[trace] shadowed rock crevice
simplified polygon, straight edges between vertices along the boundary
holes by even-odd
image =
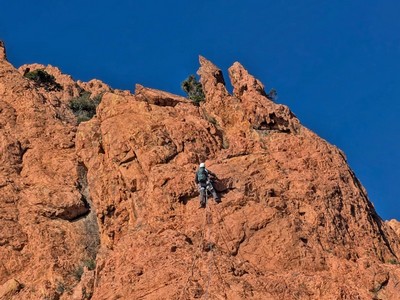
[[[287,119],[278,117],[274,112],[269,114],[267,119],[263,121],[258,124],[254,125],[253,126],[254,129],[260,131],[276,131],[286,133],[290,133],[291,131],[289,127],[289,122]]]
[[[84,223],[84,227],[88,238],[84,241],[86,244],[86,248],[92,257],[95,258],[98,250],[100,246],[100,236],[99,227],[97,222],[97,218],[96,211],[90,196],[90,191],[88,186],[87,177],[87,168],[83,163],[79,163],[78,166],[79,183],[79,187],[82,197],[83,202],[84,200],[85,205],[88,209],[87,213],[74,220],[75,222],[80,220]]]

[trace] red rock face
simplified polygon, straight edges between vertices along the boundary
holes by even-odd
[[[74,81],[70,75],[63,74],[59,68],[50,65],[46,66],[39,64],[27,64],[18,68],[19,72],[23,74],[37,70],[44,70],[49,74],[55,77],[57,82],[63,87],[62,90],[49,92],[47,93],[47,97],[51,99],[55,102],[60,101],[66,104],[73,98],[79,97],[83,91],[90,92],[92,97],[95,97],[111,91],[111,89],[108,85],[103,83],[99,80],[94,79],[86,83],[81,81]]]
[[[391,220],[387,222],[386,222],[396,233],[400,238],[400,222],[394,219],[393,219]]]
[[[0,68],[0,134],[1,139],[0,222],[1,293],[15,299],[152,299],[396,299],[399,293],[400,268],[397,262],[400,254],[399,241],[394,221],[387,225],[376,213],[363,187],[347,164],[343,153],[304,127],[288,108],[267,98],[262,84],[236,62],[229,70],[233,91],[232,96],[226,89],[222,71],[201,56],[199,73],[206,98],[198,107],[183,97],[137,85],[135,95],[106,88],[95,118],[76,127],[74,117],[67,107],[67,94],[51,94],[36,88],[3,59]],[[193,179],[200,161],[219,177],[215,186],[223,202],[217,205],[210,197],[206,210],[199,209],[198,191]],[[107,86],[97,81],[78,84],[83,89],[100,89]],[[56,79],[64,86],[75,86],[74,81],[54,72]]]
[[[4,42],[2,41],[0,41],[0,59],[3,60],[7,60],[5,46],[4,47]]]
[[[99,242],[99,237],[95,216],[88,207],[88,196],[85,191],[85,174],[77,159],[74,140],[76,133],[75,119],[66,105],[41,89],[36,88],[29,80],[24,78],[16,69],[3,59],[0,63],[0,196],[0,284],[20,282],[21,286],[11,291],[16,293],[12,299],[57,299],[64,287],[76,285],[79,270],[85,261],[95,258]],[[5,291],[7,297],[1,299],[11,299],[10,291]]]

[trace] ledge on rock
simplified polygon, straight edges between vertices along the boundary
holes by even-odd
[[[76,220],[86,215],[90,212],[90,208],[83,194],[79,194],[76,190],[64,189],[60,186],[57,191],[51,191],[45,186],[33,188],[26,191],[26,195],[29,200],[31,211],[50,219],[55,219],[57,218],[70,221]]]
[[[169,106],[173,107],[180,103],[190,103],[190,101],[184,97],[180,96],[167,92],[155,89],[147,88],[139,84],[135,84],[135,95],[139,100],[147,102],[154,105],[163,106]]]

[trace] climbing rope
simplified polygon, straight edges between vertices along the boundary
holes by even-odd
[[[201,251],[207,251],[208,255],[208,269],[207,274],[198,274],[202,277],[205,284],[205,288],[203,298],[208,300],[211,294],[210,294],[214,267],[217,273],[217,275],[221,281],[229,286],[229,284],[225,281],[220,272],[214,256],[216,248],[216,245],[211,240],[213,217],[213,213],[216,213],[217,222],[221,226],[217,226],[219,239],[220,237],[227,250],[227,259],[235,265],[237,262],[232,253],[233,249],[229,246],[229,241],[233,241],[233,234],[225,221],[223,216],[227,215],[225,206],[219,206],[212,209],[208,202],[208,197],[206,194],[206,208],[204,211],[204,221],[201,230],[199,245],[192,257],[192,264],[190,269],[190,273],[184,286],[182,295],[178,298],[187,297],[187,287],[195,275],[194,274],[197,262],[202,256]],[[263,274],[256,266],[243,257],[242,253],[238,250],[237,255],[242,264],[245,262],[250,265],[258,285],[268,292],[267,288],[263,282],[257,278],[259,274]],[[243,219],[247,225],[248,223],[247,218],[243,211]],[[224,293],[226,298],[225,284],[224,287]]]
[[[256,266],[243,257],[243,256],[239,250],[237,254],[243,262],[247,262],[253,269],[256,273],[256,280],[260,286],[262,286],[265,292],[268,292],[268,289],[263,282],[258,279],[258,275],[263,273],[263,272],[259,270]],[[228,227],[225,222],[218,210],[217,211],[217,216],[220,223],[229,237],[232,237],[233,234],[229,231],[228,232]],[[220,229],[220,233],[226,247],[228,251],[229,255],[231,255],[231,250],[223,234]],[[247,224],[248,220],[246,216],[242,210],[243,217]],[[225,207],[223,207],[223,210],[225,214]]]
[[[211,235],[211,229],[212,217],[209,205],[207,205],[207,195],[206,198],[206,212],[207,232],[207,236],[208,234],[206,241],[207,242],[206,249],[207,247],[209,254],[211,251],[211,258],[213,258],[213,245],[210,241]],[[208,266],[208,276],[206,289],[205,294],[205,299],[208,299],[209,293],[210,284],[212,273],[212,263],[211,259],[209,259]]]
[[[207,237],[207,232],[206,230],[208,222],[208,212],[207,207],[208,209],[207,202],[208,198],[206,194],[206,208],[204,211],[204,221],[202,225],[201,231],[201,235],[199,240],[199,244],[196,251],[193,253],[192,258],[192,262],[190,270],[190,273],[187,279],[182,291],[182,295],[178,298],[180,299],[185,296],[187,292],[187,288],[189,283],[194,276],[194,268],[195,270],[197,260],[201,257],[201,253],[204,249],[204,244]]]

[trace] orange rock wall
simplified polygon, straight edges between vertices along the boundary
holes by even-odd
[[[337,299],[398,299],[400,271],[398,263],[400,252],[396,220],[385,224],[376,213],[363,187],[347,164],[344,153],[303,126],[289,108],[268,99],[263,84],[252,76],[238,63],[234,63],[229,72],[233,93],[227,91],[221,70],[201,56],[199,73],[206,98],[198,107],[183,97],[137,85],[135,94],[113,90],[99,81],[77,82],[54,67],[44,67],[64,88],[58,92],[46,92],[22,76],[26,65],[17,70],[8,63],[4,54],[0,58],[0,298],[9,299]],[[215,186],[223,201],[218,205],[210,198],[206,209],[199,209],[198,191],[193,179],[200,161],[219,176]],[[67,102],[84,90],[103,95],[95,118],[78,126]],[[38,64],[28,68],[44,68]]]

